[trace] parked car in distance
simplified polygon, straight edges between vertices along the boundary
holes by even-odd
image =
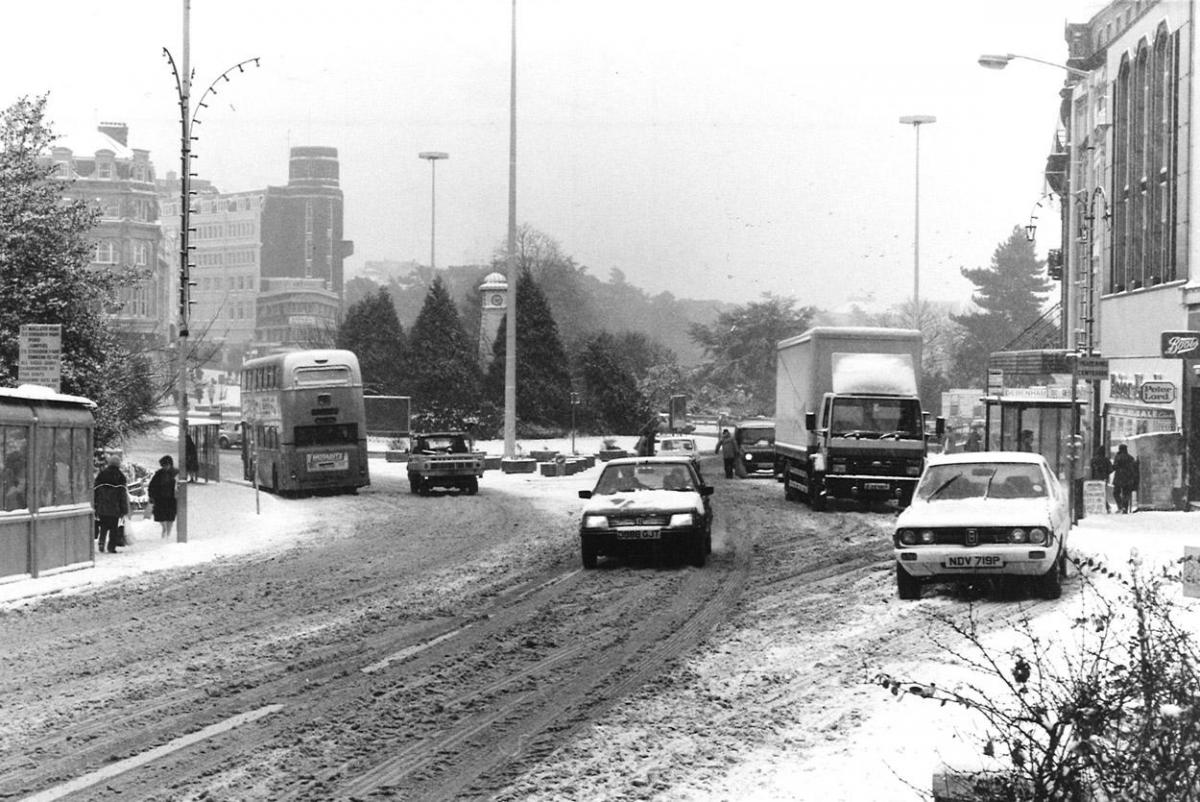
[[[220,448],[225,449],[237,448],[241,446],[243,441],[243,436],[242,425],[240,421],[233,421],[229,422],[221,422],[218,437],[218,444]]]
[[[598,556],[621,557],[647,551],[660,558],[686,561],[696,567],[703,567],[711,550],[712,509],[710,499],[714,488],[704,483],[691,457],[681,455],[615,459],[607,463],[593,490],[580,490],[579,497],[588,501],[581,515],[580,536],[582,563],[585,568],[596,568]]]
[[[685,436],[665,435],[658,439],[657,452],[663,456],[686,456],[693,459],[698,459],[698,451],[696,442],[694,438]]]
[[[1016,576],[1032,578],[1041,596],[1051,599],[1061,596],[1061,582],[1066,570],[1066,542],[1070,521],[1066,492],[1042,455],[1023,452],[971,452],[929,457],[911,503],[898,517],[893,538],[897,588],[900,599],[919,599],[923,580],[963,581],[985,576]]]

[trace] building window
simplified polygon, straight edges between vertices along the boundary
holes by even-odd
[[[116,264],[116,250],[114,242],[110,240],[101,240],[96,243],[95,257],[94,261],[99,264]]]
[[[146,266],[148,262],[148,247],[145,241],[138,240],[133,242],[134,264],[137,266]]]
[[[96,177],[101,180],[111,180],[113,177],[113,164],[109,161],[98,161],[96,168]]]

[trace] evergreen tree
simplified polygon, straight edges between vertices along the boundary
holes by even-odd
[[[97,403],[95,441],[100,446],[142,426],[149,417],[153,396],[145,359],[131,359],[107,327],[103,310],[116,304],[115,288],[127,278],[120,271],[89,267],[93,246],[90,236],[99,214],[84,201],[64,199],[62,180],[52,178],[54,166],[42,157],[56,139],[45,118],[46,97],[22,98],[0,113],[0,385],[16,385],[20,325],[30,323],[62,325],[62,392],[89,398]]]
[[[461,428],[476,417],[481,395],[481,376],[475,344],[468,338],[457,309],[440,277],[433,280],[409,337],[407,361],[408,377],[406,386],[412,398],[414,416],[423,428]]]
[[[522,270],[517,283],[517,417],[523,426],[552,427],[569,425],[571,413],[570,397],[571,381],[566,353],[558,334],[558,328],[545,298],[528,270]],[[503,408],[507,329],[509,322],[506,315],[500,325],[493,347],[493,359],[489,366],[486,383],[489,398]]]
[[[961,274],[977,286],[972,299],[980,311],[951,317],[964,331],[964,336],[955,354],[952,378],[957,386],[979,386],[984,379],[988,356],[1003,349],[1040,316],[1050,284],[1042,271],[1043,264],[1036,257],[1032,243],[1028,241],[1022,228],[1017,225],[1006,241],[998,244],[988,268],[961,269]]]
[[[337,347],[353,351],[358,356],[365,388],[380,394],[392,395],[401,393],[406,375],[405,362],[405,335],[396,313],[390,294],[386,288],[379,288],[376,292],[351,305],[337,333]]]
[[[652,414],[652,409],[639,389],[637,378],[631,366],[628,352],[622,349],[621,338],[605,332],[591,337],[582,347],[575,361],[582,391],[583,424],[594,431],[605,433],[628,433],[637,431]]]
[[[690,329],[690,336],[704,348],[710,359],[701,372],[702,381],[711,387],[709,392],[724,396],[725,405],[737,406],[740,414],[774,414],[776,346],[779,341],[799,334],[808,328],[816,310],[812,307],[795,308],[795,300],[766,293],[762,301],[746,304],[720,314],[712,325],[693,324]]]

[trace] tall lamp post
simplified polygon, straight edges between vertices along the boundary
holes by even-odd
[[[435,260],[436,210],[436,161],[448,159],[448,154],[444,152],[426,151],[418,154],[421,159],[429,160],[431,167],[431,241],[430,248],[431,252],[430,263],[431,270],[436,267]]]
[[[516,459],[516,436],[517,326],[519,277],[516,273],[516,239],[517,235],[516,214],[516,84],[517,39],[516,34],[517,8],[516,0],[512,1],[510,76],[510,132],[508,221],[506,261],[509,288],[506,333],[506,348],[504,394],[505,409],[504,420],[504,459]]]
[[[915,137],[915,149],[914,242],[913,309],[914,325],[919,328],[920,318],[919,285],[919,256],[920,248],[919,244],[920,228],[920,129],[922,125],[936,123],[936,117],[929,115],[913,115],[900,117],[899,123],[913,126]]]
[[[247,65],[259,66],[259,57],[247,59],[227,69],[212,82],[201,96],[193,110],[190,99],[192,76],[190,61],[190,12],[191,0],[182,0],[183,18],[182,69],[178,69],[168,49],[162,49],[175,76],[181,124],[180,226],[179,311],[177,352],[178,438],[177,448],[178,464],[185,474],[187,470],[188,408],[187,383],[187,364],[190,317],[190,292],[194,282],[190,278],[190,227],[191,205],[191,170],[193,127],[200,123],[200,110],[207,107],[208,98],[217,94],[216,86],[219,81],[229,82],[232,72],[244,73]],[[188,537],[187,516],[187,482],[179,483],[177,491],[177,542],[186,542]]]

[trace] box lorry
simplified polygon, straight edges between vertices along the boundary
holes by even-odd
[[[907,507],[924,466],[927,444],[923,412],[917,390],[923,338],[918,330],[865,327],[815,327],[800,335],[777,343],[775,450],[787,500],[803,499],[815,510],[823,509],[830,498],[897,501],[901,507]],[[937,419],[938,437],[944,428],[944,419]]]

